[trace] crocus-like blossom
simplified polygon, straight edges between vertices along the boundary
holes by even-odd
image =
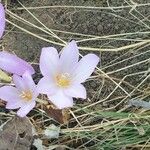
[[[2,36],[5,28],[5,11],[3,6],[0,2],[0,40]]]
[[[61,109],[74,106],[73,105],[73,97],[85,99],[86,97],[86,90],[82,84],[93,72],[95,68],[99,61],[99,59],[96,55],[92,54],[89,54],[85,56],[79,61],[79,51],[75,41],[71,41],[62,51],[60,57],[56,49],[52,47],[47,47],[42,49],[40,60],[40,69],[43,76],[43,78],[39,81],[38,85],[38,89],[39,93],[46,94],[51,102],[58,108]]]
[[[13,54],[11,54],[5,51],[1,51],[0,54],[0,68],[3,70],[7,71],[7,72],[19,75],[23,75],[27,70],[30,74],[34,74],[35,72],[32,66],[25,61]]]
[[[17,109],[19,108],[18,112],[17,110],[17,115],[21,117],[25,117],[35,106],[36,102],[35,104],[36,97],[38,96],[37,88],[29,72],[25,72],[22,77],[21,77],[17,75],[13,75],[13,80],[15,84],[16,87],[10,86],[4,86],[0,88],[0,98],[5,101],[7,102],[6,107],[8,109]]]

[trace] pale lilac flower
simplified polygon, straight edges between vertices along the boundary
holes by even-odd
[[[5,101],[7,102],[6,107],[8,109],[17,109],[19,108],[18,112],[17,110],[17,115],[21,117],[25,117],[35,106],[35,101],[38,95],[37,88],[29,72],[25,72],[22,77],[21,77],[17,75],[13,75],[13,80],[15,84],[16,87],[10,86],[4,86],[0,88],[0,98]]]
[[[78,48],[75,41],[72,41],[63,49],[61,54],[60,57],[56,49],[52,47],[43,48],[42,51],[40,59],[40,69],[44,77],[39,81],[38,86],[39,93],[47,94],[49,98],[49,99],[54,105],[60,109],[61,109],[74,106],[73,105],[73,97],[86,99],[86,90],[82,84],[87,78],[91,75],[99,61],[99,59],[96,55],[92,54],[89,54],[85,56],[78,62],[79,58],[79,53]]]
[[[3,6],[0,2],[0,40],[2,36],[5,28],[5,11]]]
[[[4,51],[1,51],[0,54],[0,68],[3,70],[7,71],[7,72],[19,75],[23,75],[27,70],[30,74],[34,74],[35,72],[32,66],[25,61],[15,55],[9,53]]]

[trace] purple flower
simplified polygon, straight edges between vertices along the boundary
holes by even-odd
[[[3,6],[0,2],[0,40],[2,36],[5,28],[5,11]]]
[[[0,68],[3,70],[7,71],[7,72],[19,75],[23,75],[27,70],[30,74],[34,74],[35,72],[32,66],[25,61],[18,57],[14,55],[4,51],[3,51],[1,52],[0,53]]]
[[[30,111],[31,110],[35,107],[35,101],[38,95],[37,88],[29,72],[25,72],[22,77],[21,77],[17,75],[13,75],[13,80],[15,84],[16,87],[10,86],[4,86],[0,88],[0,98],[5,101],[7,101],[6,108],[9,109],[14,109],[21,108],[17,111],[17,115],[21,117],[25,117]]]
[[[79,58],[79,53],[78,48],[75,41],[72,41],[63,49],[61,54],[60,57],[56,49],[52,47],[43,48],[42,51],[40,59],[40,69],[44,77],[39,81],[38,85],[38,89],[39,93],[47,94],[51,102],[60,109],[73,106],[73,97],[86,99],[86,90],[82,84],[87,78],[91,75],[99,61],[99,59],[96,55],[92,54],[89,54],[85,56],[78,62]]]

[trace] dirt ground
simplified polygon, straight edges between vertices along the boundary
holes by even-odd
[[[82,9],[81,10],[75,9],[54,8],[52,9],[41,9],[31,10],[32,13],[43,23],[49,28],[57,30],[68,31],[70,32],[102,36],[117,34],[131,32],[145,31],[147,28],[143,25],[139,24],[140,21],[138,21],[130,14],[131,8],[124,9],[120,10],[97,10],[91,9],[86,11]],[[9,34],[6,35],[4,39],[5,48],[16,53],[20,56],[30,61],[37,61],[42,47],[47,46],[52,46],[52,44],[45,42],[27,34],[23,33],[19,30],[15,28],[10,28],[12,29]],[[109,3],[106,2],[106,0],[79,0],[75,1],[69,0],[56,0],[58,1],[52,0],[31,0],[25,1],[21,0],[22,4],[27,7],[37,6],[58,5],[92,6],[99,7],[104,7],[108,6],[108,4],[112,7],[114,7],[126,4],[124,0],[108,1]],[[117,47],[125,45],[132,42],[122,41],[114,41],[109,44],[109,41],[105,40],[98,41],[83,42],[79,45],[83,45],[103,48],[110,47]],[[102,65],[104,65],[111,60],[117,58],[120,53],[108,53],[102,52]],[[18,10],[13,12],[18,13],[20,17],[22,17],[32,23],[38,24],[25,9],[21,11]],[[145,17],[149,17],[150,10],[146,7],[140,7],[139,10]],[[13,9],[20,6],[17,1],[12,1],[9,3],[8,8]],[[71,35],[66,36],[66,35],[58,33],[58,37],[59,36],[67,41],[73,39],[73,36]],[[144,0],[140,1],[133,1],[138,3],[147,2]],[[148,35],[145,35],[144,39],[148,38]],[[31,31],[38,32],[32,28]],[[136,12],[131,12],[137,16]],[[116,15],[120,15],[122,17],[116,17]],[[40,35],[40,32],[36,33]],[[20,26],[23,25],[19,23]],[[27,27],[29,30],[31,28]]]

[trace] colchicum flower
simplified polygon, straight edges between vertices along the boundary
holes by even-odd
[[[7,71],[7,72],[19,75],[23,75],[27,70],[30,74],[34,74],[35,72],[32,66],[22,59],[18,57],[17,56],[4,51],[1,51],[0,54],[0,68],[3,70]]]
[[[38,85],[38,89],[39,93],[46,94],[47,94],[49,99],[57,108],[61,109],[74,106],[73,105],[73,97],[85,99],[86,97],[86,90],[82,84],[93,72],[95,68],[99,61],[99,59],[96,55],[92,54],[89,54],[85,56],[78,62],[79,58],[79,51],[75,41],[71,41],[62,51],[60,57],[56,49],[52,47],[43,48],[42,51],[40,59],[40,69],[43,76],[43,78],[39,81]]]
[[[22,77],[21,77],[17,75],[13,75],[13,80],[15,84],[16,87],[10,86],[4,86],[0,88],[0,98],[5,101],[7,102],[6,107],[8,109],[16,109],[21,108],[17,111],[17,115],[21,117],[25,117],[35,106],[35,101],[38,95],[37,88],[29,72],[25,72]]]
[[[3,6],[0,2],[0,40],[2,36],[5,28],[5,11]]]

